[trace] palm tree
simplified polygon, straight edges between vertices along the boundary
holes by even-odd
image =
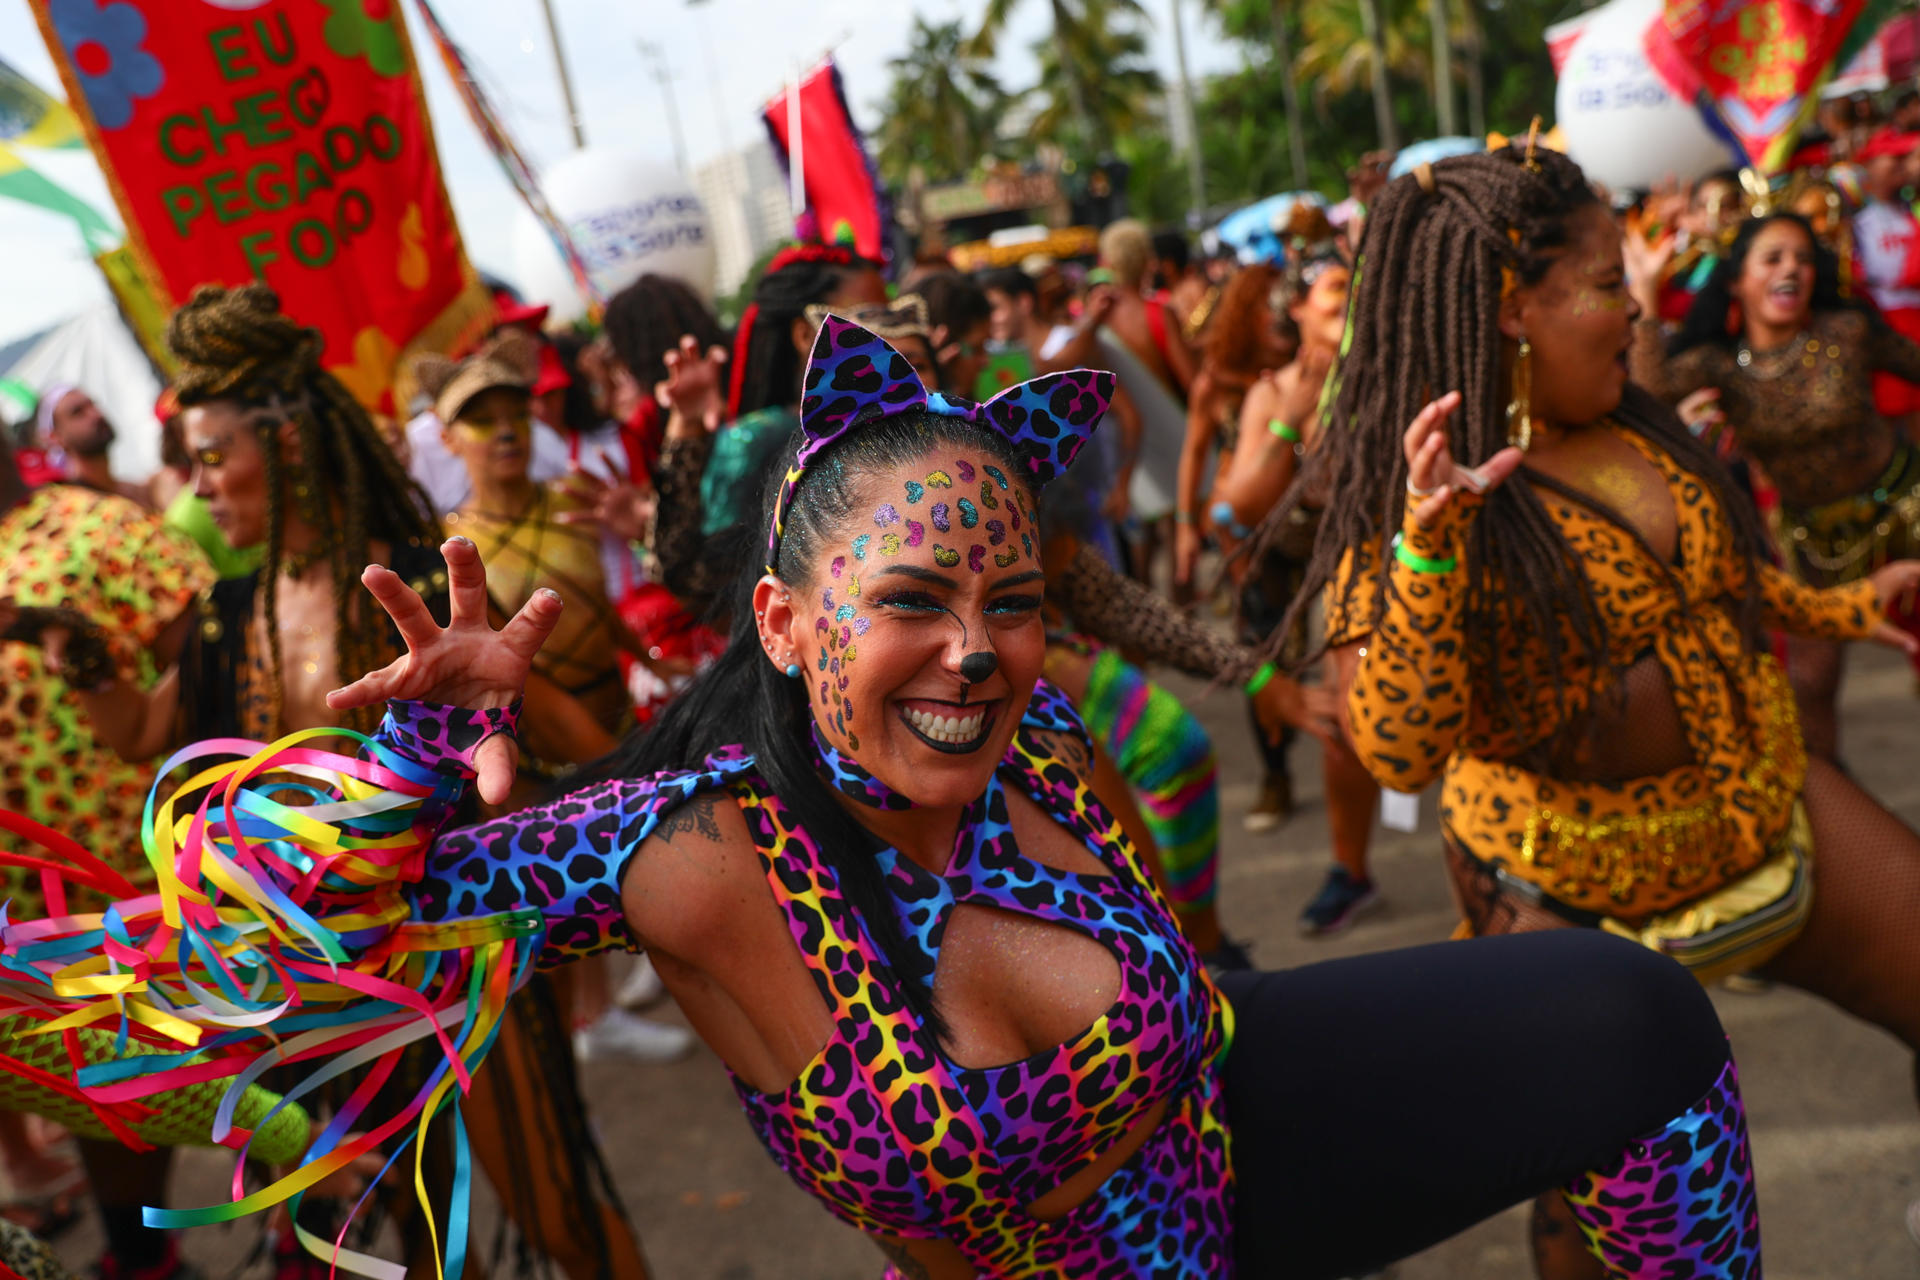
[[[1380,0],[1358,0],[1359,12],[1364,33],[1372,54],[1369,64],[1370,80],[1380,145],[1388,151],[1398,151],[1397,127],[1393,114],[1391,95],[1387,77],[1387,50]]]
[[[1275,64],[1281,79],[1281,87],[1286,110],[1288,139],[1293,188],[1300,191],[1308,186],[1304,125],[1301,115],[1299,85],[1288,27],[1288,6],[1285,0],[1271,0],[1272,36]]]
[[[1034,42],[1033,51],[1040,65],[1039,93],[1044,101],[1031,126],[1035,136],[1075,135],[1087,155],[1105,155],[1111,150],[1114,138],[1155,126],[1154,107],[1164,90],[1161,78],[1150,62],[1148,37],[1139,24],[1114,22],[1115,15],[1140,12],[1136,0],[1080,0],[1080,12],[1064,38],[1057,27],[1054,36]]]
[[[1447,0],[1428,0],[1431,15],[1430,20],[1433,51],[1433,94],[1436,111],[1437,132],[1443,137],[1456,134],[1451,71],[1453,59],[1451,50]]]
[[[994,145],[997,120],[1008,97],[982,60],[968,52],[967,39],[959,21],[931,24],[916,14],[910,32],[907,52],[888,61],[892,81],[881,109],[883,122],[878,134],[878,162],[883,173],[890,182],[904,183],[915,166],[937,181],[963,178]]]
[[[1059,98],[1074,122],[1083,144],[1099,155],[1110,150],[1113,137],[1096,106],[1096,99],[1113,96],[1102,82],[1104,62],[1083,60],[1087,54],[1100,52],[1115,17],[1144,21],[1147,15],[1138,0],[1047,0],[1052,18],[1052,37],[1035,46],[1043,61],[1042,92]],[[989,0],[979,28],[966,47],[973,56],[989,60],[1012,12],[1022,0]]]

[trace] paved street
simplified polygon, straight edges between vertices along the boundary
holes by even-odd
[[[1735,1042],[1752,1117],[1765,1223],[1768,1280],[1883,1280],[1920,1274],[1920,1256],[1902,1226],[1906,1205],[1920,1193],[1920,1123],[1913,1100],[1910,1055],[1887,1036],[1794,991],[1714,995]],[[871,1280],[881,1269],[877,1253],[792,1188],[764,1157],[740,1117],[718,1062],[703,1053],[668,1069],[589,1064],[585,1074],[604,1144],[660,1280]],[[1301,810],[1277,835],[1248,836],[1239,825],[1257,777],[1240,702],[1221,693],[1197,704],[1220,749],[1226,813],[1221,898],[1229,930],[1252,941],[1257,962],[1274,967],[1445,938],[1453,923],[1436,848],[1430,799],[1418,835],[1383,834],[1376,843],[1374,868],[1387,902],[1348,935],[1326,942],[1305,942],[1294,933],[1294,917],[1317,885],[1327,857],[1314,750],[1295,749]],[[1847,691],[1846,754],[1865,784],[1911,821],[1920,820],[1920,726],[1905,664],[1884,653],[1857,651]],[[1520,1280],[1532,1275],[1523,1244],[1524,1215],[1516,1209],[1394,1269],[1396,1280]],[[202,1230],[186,1247],[216,1277],[224,1277],[255,1237],[245,1226]],[[177,1204],[216,1200],[223,1158],[195,1151],[174,1193]],[[75,1263],[90,1261],[96,1246],[88,1229],[63,1240],[63,1252]],[[492,1239],[494,1212],[477,1205],[477,1241]],[[1355,1206],[1362,1219],[1396,1211],[1384,1205]],[[1490,1087],[1488,1115],[1499,1117],[1498,1091]]]

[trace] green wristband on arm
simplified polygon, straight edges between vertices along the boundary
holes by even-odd
[[[1396,533],[1391,543],[1396,560],[1417,572],[1432,575],[1443,575],[1451,572],[1458,566],[1458,555],[1439,559],[1419,555],[1404,546],[1404,533]]]
[[[1267,662],[1262,664],[1244,686],[1245,693],[1249,698],[1257,696],[1277,674],[1275,663]]]

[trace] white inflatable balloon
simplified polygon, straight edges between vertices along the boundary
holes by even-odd
[[[1708,129],[1694,106],[1676,99],[1646,60],[1641,39],[1662,10],[1663,0],[1615,0],[1594,13],[1572,46],[1556,87],[1556,112],[1570,155],[1590,177],[1616,191],[1650,188],[1671,177],[1686,182],[1739,163],[1731,149]]]
[[[671,166],[643,154],[610,148],[590,147],[567,157],[542,174],[541,183],[549,204],[569,229],[601,297],[608,297],[645,273],[676,277],[710,302],[714,293],[715,255],[711,222],[690,181]],[[524,206],[517,206],[511,241],[518,285],[529,302],[546,302],[552,305],[551,320],[564,324],[585,314],[586,303],[543,227]]]

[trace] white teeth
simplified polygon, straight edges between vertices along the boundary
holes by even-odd
[[[906,714],[909,723],[927,737],[940,742],[959,744],[973,741],[980,735],[985,719],[984,712],[961,718],[929,714],[908,708]]]

